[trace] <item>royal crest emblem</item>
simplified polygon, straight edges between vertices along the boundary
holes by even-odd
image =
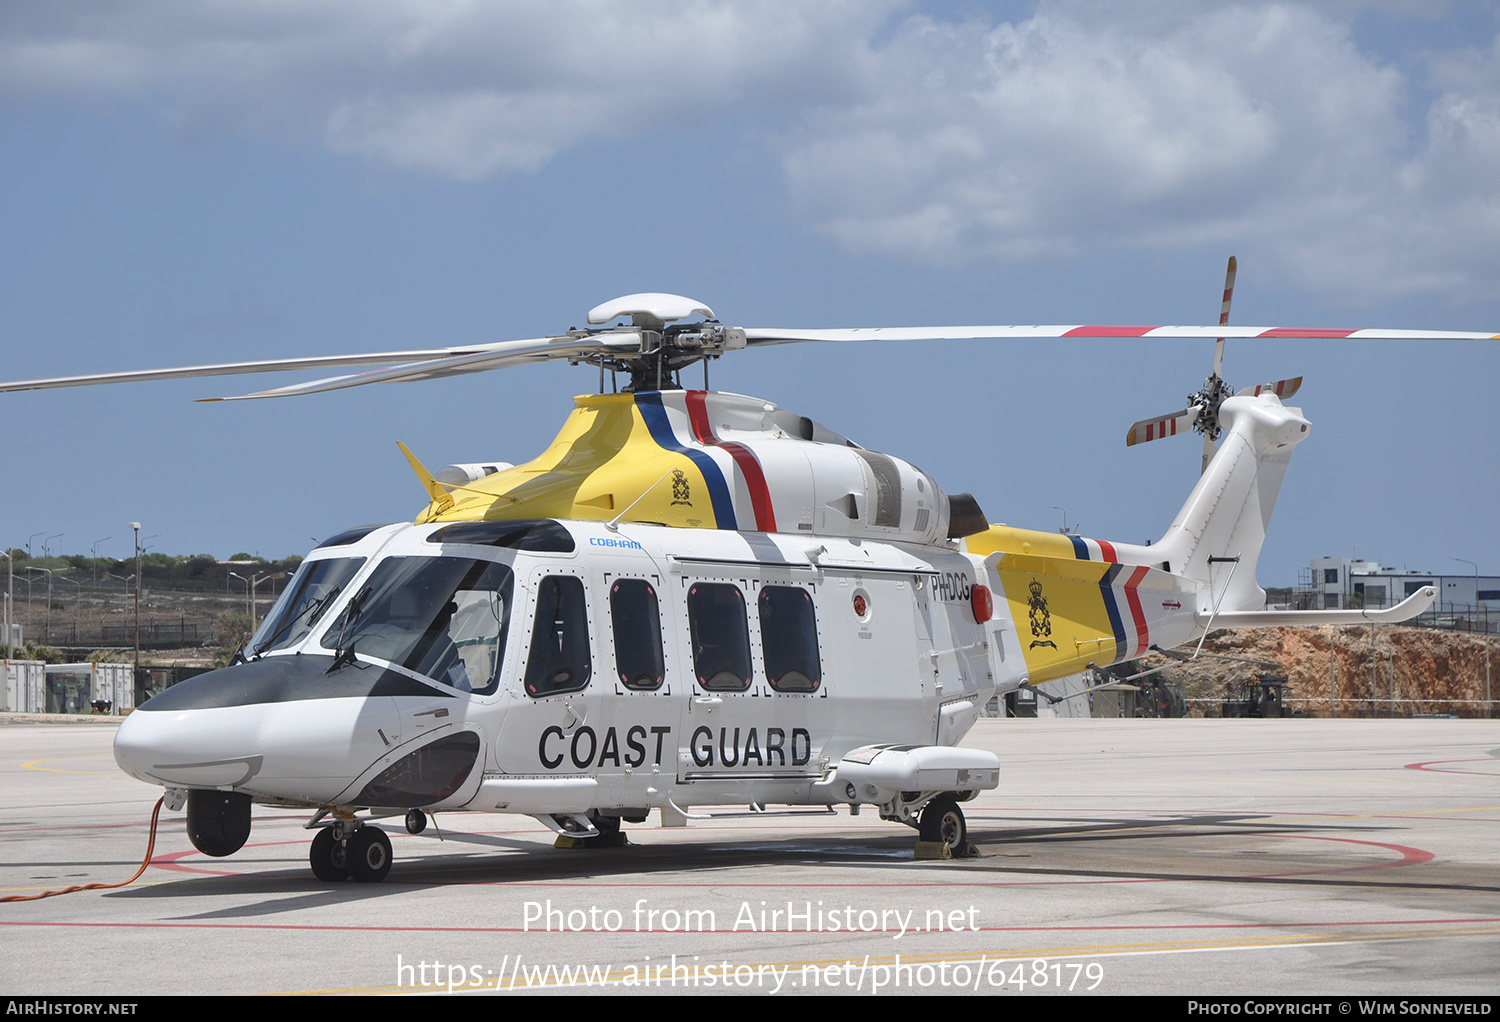
[[[680,469],[672,469],[672,486],[673,496],[672,505],[684,505],[691,506],[689,482],[684,472]]]
[[[1034,577],[1029,586],[1031,595],[1028,602],[1030,627],[1034,638],[1029,648],[1044,646],[1057,649],[1056,644],[1046,637],[1051,636],[1050,612],[1045,598],[1042,594],[1042,585]]]

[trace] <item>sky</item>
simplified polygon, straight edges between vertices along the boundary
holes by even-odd
[[[5,4],[0,19],[0,379],[472,343],[560,333],[602,300],[644,290],[691,295],[731,325],[792,328],[1027,323],[1216,323],[1226,258],[1239,258],[1234,324],[1500,331],[1500,10],[1495,3],[891,2],[887,0],[297,3],[294,2]],[[319,375],[246,376],[0,395],[0,545],[127,557],[136,520],[149,548],[166,553],[300,553],[346,525],[413,518],[426,499],[395,444],[401,439],[428,465],[535,457],[598,374],[560,364],[271,401],[194,404]],[[1199,473],[1196,436],[1125,449],[1130,422],[1181,408],[1212,366],[1209,341],[1056,340],[797,345],[733,354],[712,366],[713,388],[757,395],[922,467],[952,492],[972,491],[992,521],[1129,542],[1160,537]],[[1301,341],[1230,341],[1223,375],[1235,388],[1302,374],[1301,405],[1314,428],[1293,458],[1259,566],[1262,585],[1291,585],[1312,557],[1356,556],[1411,570],[1500,573],[1495,428],[1500,352],[1492,343]]]

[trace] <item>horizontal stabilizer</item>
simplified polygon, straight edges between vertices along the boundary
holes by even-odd
[[[431,502],[436,505],[440,512],[452,507],[454,500],[444,487],[404,444],[397,440],[398,445],[421,482],[428,495]]]
[[[1206,626],[1212,621],[1213,626],[1229,628],[1244,627],[1338,625],[1374,623],[1399,623],[1415,617],[1426,611],[1436,601],[1437,589],[1426,585],[1396,606],[1385,609],[1226,612],[1213,616],[1201,612],[1194,617],[1199,625]]]

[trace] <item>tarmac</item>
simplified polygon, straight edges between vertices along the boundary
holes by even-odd
[[[680,828],[627,824],[627,847],[557,850],[552,832],[525,816],[443,814],[420,836],[386,820],[397,859],[384,883],[322,883],[308,870],[306,817],[257,807],[249,844],[232,858],[208,859],[189,844],[180,813],[163,812],[151,867],[131,886],[0,905],[5,944],[3,994],[34,996],[271,993],[502,995],[522,993],[973,994],[1007,995],[1492,996],[1500,993],[1500,722],[1461,720],[1082,720],[982,720],[963,744],[995,750],[1003,764],[1000,788],[964,805],[977,856],[937,862],[914,857],[915,830],[880,820],[873,810],[756,815],[730,809]],[[0,716],[0,772],[8,813],[0,828],[0,896],[127,879],[141,865],[157,789],[122,775],[112,762],[110,718],[58,722]]]

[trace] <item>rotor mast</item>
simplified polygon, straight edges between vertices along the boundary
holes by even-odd
[[[682,389],[678,376],[683,368],[719,356],[722,352],[746,347],[745,330],[721,325],[706,305],[680,296],[649,293],[625,296],[595,307],[588,315],[589,324],[601,324],[629,315],[631,324],[599,330],[570,330],[567,336],[582,338],[633,335],[640,339],[635,351],[622,344],[578,360],[630,376],[627,392]],[[678,322],[695,314],[707,317],[704,321],[689,323]]]

